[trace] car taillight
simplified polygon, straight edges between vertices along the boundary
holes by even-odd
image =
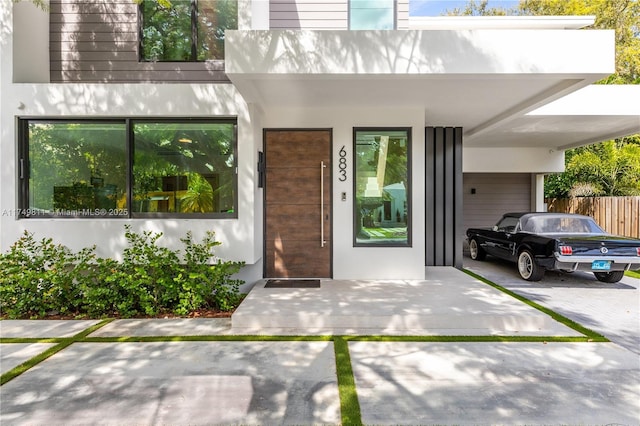
[[[637,254],[637,256],[640,256],[640,247],[638,247],[636,248]]]
[[[561,246],[560,248],[562,256],[563,255],[572,255],[572,247],[570,246]]]

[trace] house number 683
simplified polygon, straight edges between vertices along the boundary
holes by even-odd
[[[339,168],[339,181],[343,182],[347,180],[347,162],[346,158],[347,152],[346,154],[345,146],[343,145],[339,152],[339,158],[340,156],[338,168]]]

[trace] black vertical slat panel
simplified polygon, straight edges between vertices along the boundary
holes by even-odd
[[[435,196],[434,200],[435,220],[434,236],[435,240],[435,265],[440,266],[444,265],[444,242],[445,238],[444,231],[444,216],[443,212],[444,196],[444,138],[445,136],[443,127],[437,127],[435,130],[435,155],[434,174]]]
[[[425,230],[425,266],[434,266],[435,259],[434,255],[435,249],[434,231],[435,225],[434,210],[435,212],[434,197],[435,190],[433,176],[434,172],[435,136],[435,130],[432,126],[425,129],[425,215],[426,219]]]
[[[426,127],[425,132],[425,210],[426,223],[425,230],[425,266],[449,266],[462,267],[463,218],[462,201],[462,128],[444,127]]]
[[[453,253],[454,243],[455,208],[454,201],[455,197],[454,190],[455,166],[454,161],[454,127],[445,127],[444,148],[444,197],[443,211],[444,221],[444,238],[443,243],[444,265],[454,265],[454,251]]]
[[[455,225],[454,242],[454,266],[460,270],[463,266],[463,241],[464,237],[463,220],[463,166],[462,145],[463,141],[462,136],[462,127],[456,127],[454,137],[454,181],[454,221]]]

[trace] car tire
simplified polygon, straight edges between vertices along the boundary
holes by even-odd
[[[470,256],[472,260],[478,260],[480,261],[485,259],[486,257],[486,252],[480,245],[475,238],[469,241],[469,244]]]
[[[528,250],[523,250],[518,256],[517,264],[519,273],[522,278],[528,281],[540,281],[543,277],[545,272],[544,268],[538,265],[535,261],[533,254]]]
[[[608,283],[616,283],[620,281],[623,277],[624,275],[624,271],[613,271],[611,272],[594,272],[594,274],[597,280],[601,282]]]

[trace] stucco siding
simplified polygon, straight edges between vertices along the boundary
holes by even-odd
[[[485,227],[494,225],[501,216],[507,212],[526,211],[530,210],[531,202],[531,175],[527,173],[464,173],[463,178],[463,215],[464,229],[471,227]],[[471,193],[475,188],[475,194]]]
[[[115,0],[100,2],[89,2],[82,0],[51,0],[49,20],[50,30],[50,74],[51,82],[204,82],[216,81],[227,82],[223,61],[193,62],[139,62],[138,7],[133,0]]]
[[[397,29],[401,30],[409,28],[409,0],[397,0],[396,5],[396,21]]]

